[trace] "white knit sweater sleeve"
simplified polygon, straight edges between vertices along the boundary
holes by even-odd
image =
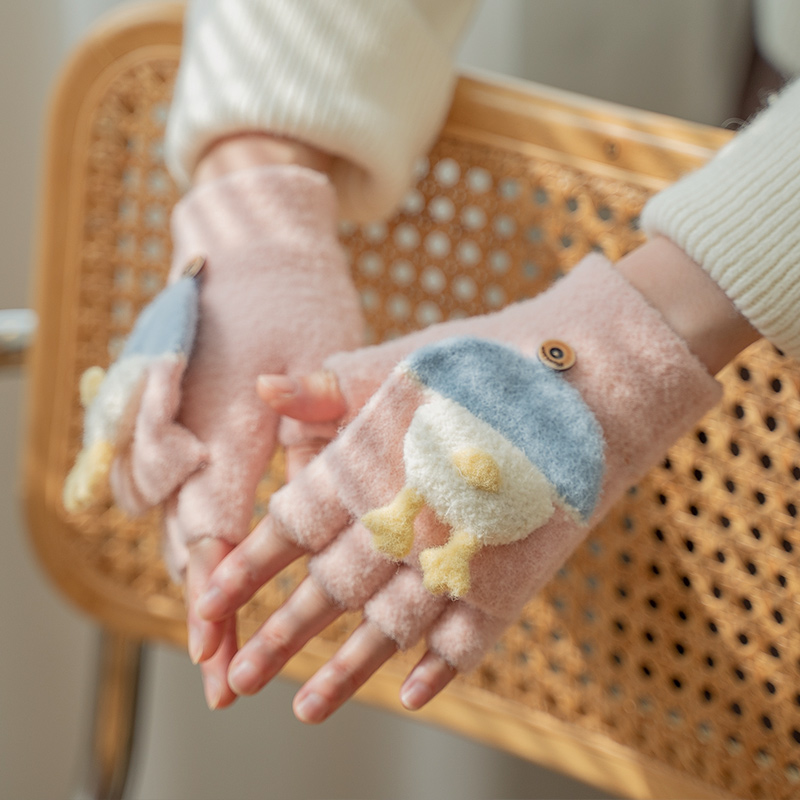
[[[444,120],[454,85],[453,52],[477,0],[191,0],[187,14],[183,52],[166,134],[167,163],[178,182],[185,187],[200,156],[215,139],[242,131],[266,131],[300,140],[336,156],[332,177],[338,191],[343,215],[358,222],[387,215],[396,205],[409,185],[414,159],[428,149]]]
[[[646,205],[641,219],[647,234],[664,234],[684,249],[722,288],[745,317],[763,335],[788,354],[800,358],[800,79],[787,86],[755,120],[740,131],[709,163],[653,197]]]

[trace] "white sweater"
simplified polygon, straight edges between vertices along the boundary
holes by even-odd
[[[183,56],[167,133],[167,157],[174,176],[185,185],[201,153],[219,136],[249,130],[266,130],[308,143],[337,156],[332,174],[344,215],[359,222],[389,214],[408,188],[413,161],[431,145],[445,117],[454,84],[453,55],[478,0],[190,0]],[[646,231],[668,235],[709,272],[756,328],[787,353],[800,357],[800,266],[800,80],[789,87],[712,162],[650,200],[642,217]],[[784,73],[800,73],[800,2],[796,0],[755,0],[755,29],[761,52]]]

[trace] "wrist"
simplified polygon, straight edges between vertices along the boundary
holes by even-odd
[[[677,245],[665,237],[657,236],[623,258],[614,266],[659,312],[713,376],[742,350],[761,337],[715,281]]]
[[[212,143],[199,160],[192,177],[194,185],[206,183],[234,172],[254,167],[272,165],[296,165],[305,167],[327,175],[330,171],[333,159],[331,155],[309,145],[290,139],[259,132],[257,133],[242,133],[219,139]]]
[[[335,191],[326,176],[305,167],[290,165],[254,166],[225,174],[195,186],[175,206],[170,217],[173,247],[173,269],[169,279],[174,280],[187,262],[199,253],[207,257],[205,285],[211,272],[221,269],[235,273],[241,263],[260,260],[262,271],[276,273],[280,268],[300,273],[310,270],[329,272],[343,260],[337,237],[337,203]],[[300,247],[297,256],[284,263],[269,253],[280,240],[290,247]],[[300,257],[301,242],[316,242],[329,257],[323,259]]]

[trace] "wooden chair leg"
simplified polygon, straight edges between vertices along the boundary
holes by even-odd
[[[84,747],[81,783],[73,795],[73,800],[121,800],[125,790],[134,743],[138,699],[145,648],[142,642],[102,629],[99,640],[94,709],[90,732]]]

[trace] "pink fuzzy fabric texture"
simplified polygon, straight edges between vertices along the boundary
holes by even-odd
[[[528,598],[545,584],[617,498],[661,456],[671,444],[721,398],[720,386],[657,312],[602,256],[590,256],[544,295],[489,316],[435,326],[395,342],[333,357],[326,364],[335,370],[352,409],[359,407],[379,377],[392,373],[340,435],[311,465],[316,479],[295,481],[273,496],[270,512],[285,535],[305,544],[313,541],[315,555],[308,565],[312,576],[334,601],[350,609],[364,605],[366,616],[404,649],[425,635],[430,648],[459,670],[471,670],[520,611]],[[406,355],[424,344],[456,335],[476,336],[504,343],[533,358],[544,339],[563,339],[578,352],[577,364],[564,375],[580,392],[602,427],[606,445],[606,466],[601,499],[588,525],[581,526],[559,508],[545,525],[513,544],[483,547],[471,562],[471,590],[458,601],[430,594],[421,583],[419,551],[446,541],[449,531],[426,506],[416,519],[414,548],[399,566],[369,546],[369,533],[354,519],[391,501],[404,484],[403,439],[416,409],[426,400],[419,385],[402,370],[391,371]],[[331,517],[314,509],[332,503],[341,509]],[[327,496],[335,485],[337,501]]]
[[[202,271],[197,338],[178,395],[162,390],[163,404],[143,403],[129,452],[125,453],[114,469],[114,485],[121,503],[135,505],[137,498],[149,506],[167,499],[168,560],[174,573],[181,574],[186,562],[185,543],[206,536],[220,537],[235,545],[249,532],[256,487],[270,459],[278,432],[278,419],[256,395],[256,379],[262,373],[303,375],[318,368],[330,353],[353,348],[362,341],[363,325],[359,303],[336,232],[336,195],[326,178],[310,170],[293,166],[267,166],[240,171],[192,190],[175,208],[172,219],[174,255],[170,280],[178,279],[186,263],[199,254],[207,259]],[[156,423],[161,434],[150,435]]]
[[[142,513],[180,485],[207,457],[206,448],[187,429],[173,423],[180,405],[181,384],[187,363],[184,356],[160,361],[149,368],[134,424],[133,436],[137,442],[135,459],[133,447],[123,450],[112,465],[111,482],[117,504],[130,515]]]

